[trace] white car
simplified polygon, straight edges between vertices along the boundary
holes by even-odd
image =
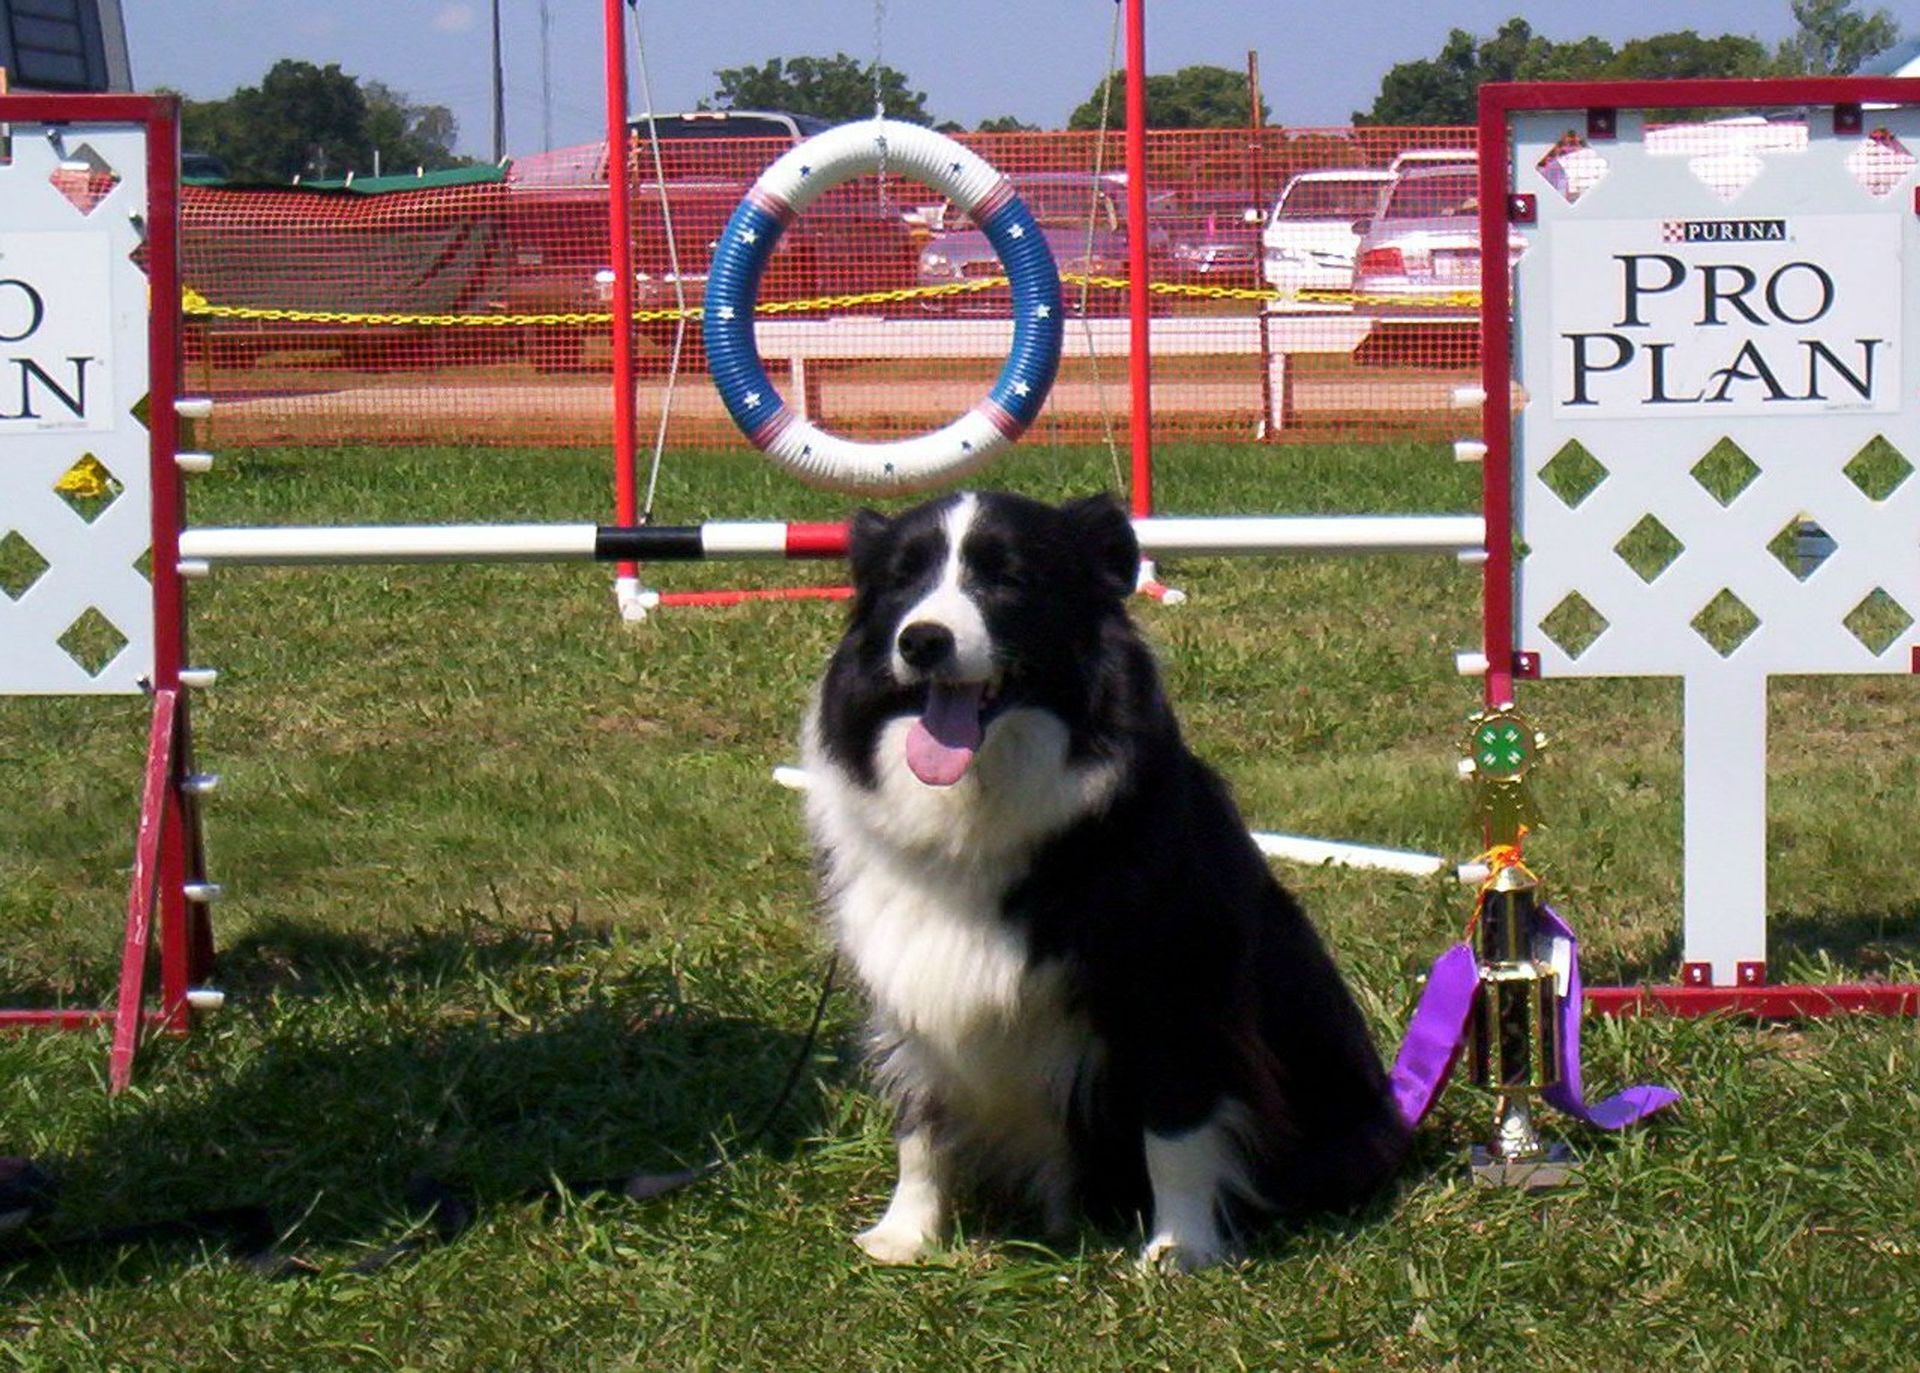
[[[1473,148],[1429,148],[1404,150],[1395,156],[1387,169],[1395,175],[1418,168],[1443,167],[1477,166],[1477,154]]]
[[[1262,232],[1262,275],[1268,286],[1281,293],[1297,295],[1301,291],[1348,291],[1352,286],[1355,246],[1395,178],[1391,172],[1377,169],[1343,169],[1303,172],[1293,177],[1284,188]]]

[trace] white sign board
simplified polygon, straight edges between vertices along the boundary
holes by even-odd
[[[1556,223],[1550,294],[1555,348],[1552,375],[1554,413],[1558,419],[1641,419],[1670,423],[1681,418],[1892,412],[1901,408],[1900,310],[1900,224],[1894,215],[1793,215],[1614,219]]]
[[[155,630],[152,588],[140,565],[151,544],[151,437],[140,416],[149,397],[149,281],[142,267],[147,208],[146,137],[142,126],[97,124],[51,136],[47,127],[14,120],[10,158],[0,165],[0,695],[137,693],[153,669]],[[84,160],[113,185],[103,198],[78,200],[68,193],[70,160]]]
[[[100,232],[0,232],[0,436],[51,430],[103,431],[114,428],[110,241]]]
[[[1507,176],[1524,251],[1514,270],[1512,472],[1514,645],[1540,677],[1675,676],[1683,681],[1685,961],[1694,980],[1726,986],[1765,976],[1768,680],[1787,674],[1911,674],[1920,670],[1920,354],[1906,328],[1920,329],[1920,103],[1862,111],[1799,102],[1768,117],[1649,126],[1644,110],[1515,110],[1508,116]]]

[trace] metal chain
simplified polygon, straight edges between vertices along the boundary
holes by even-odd
[[[193,320],[238,320],[339,325],[480,328],[607,325],[613,319],[610,312],[555,312],[512,314],[447,314],[310,310],[297,308],[214,305],[190,288],[182,293],[182,315]],[[990,276],[941,285],[757,303],[756,312],[770,314],[805,313],[970,294],[1008,286],[1007,276]],[[1324,290],[1293,292],[1154,281],[1146,287],[1151,294],[1194,299],[1297,302],[1331,306],[1353,306],[1362,300],[1352,291]],[[1477,290],[1441,294],[1413,295],[1368,295],[1365,302],[1378,305],[1421,305],[1471,312],[1480,304]],[[635,323],[702,319],[703,306],[688,305],[677,308],[637,309],[632,313]],[[1062,272],[1063,283],[1083,288],[1123,291],[1131,286],[1130,279]]]

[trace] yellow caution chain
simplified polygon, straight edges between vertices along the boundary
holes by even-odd
[[[611,311],[479,314],[375,312],[214,305],[195,289],[182,290],[182,315],[191,320],[229,320],[366,327],[466,328],[575,327],[612,324]],[[943,285],[760,303],[755,313],[768,315],[823,312],[970,294],[1008,286],[1008,278],[996,275]],[[1289,301],[1333,306],[1358,304],[1363,298],[1350,291],[1275,292],[1270,290],[1155,281],[1148,286],[1151,293],[1164,296],[1268,302]],[[1398,296],[1368,294],[1363,300],[1376,305],[1423,305],[1470,311],[1479,307],[1478,291]],[[632,317],[635,322],[664,322],[703,318],[703,307],[689,306],[685,311],[675,308],[634,310]],[[1063,284],[1124,291],[1130,284],[1126,278],[1065,275]]]

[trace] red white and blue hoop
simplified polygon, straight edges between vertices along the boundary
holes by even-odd
[[[983,159],[955,141],[924,127],[888,120],[872,120],[833,128],[789,150],[760,177],[731,217],[712,259],[705,297],[704,334],[710,373],[734,421],[753,442],[803,481],[839,490],[906,493],[974,470],[1019,436],[1037,415],[1057,373],[1062,339],[1060,280],[1045,237],[1009,182]],[[935,431],[900,440],[867,443],[828,433],[790,408],[773,386],[759,356],[752,326],[759,281],[782,233],[820,193],[884,166],[942,191],[986,232],[1010,278],[1014,332],[1008,360],[988,394],[964,415]]]

